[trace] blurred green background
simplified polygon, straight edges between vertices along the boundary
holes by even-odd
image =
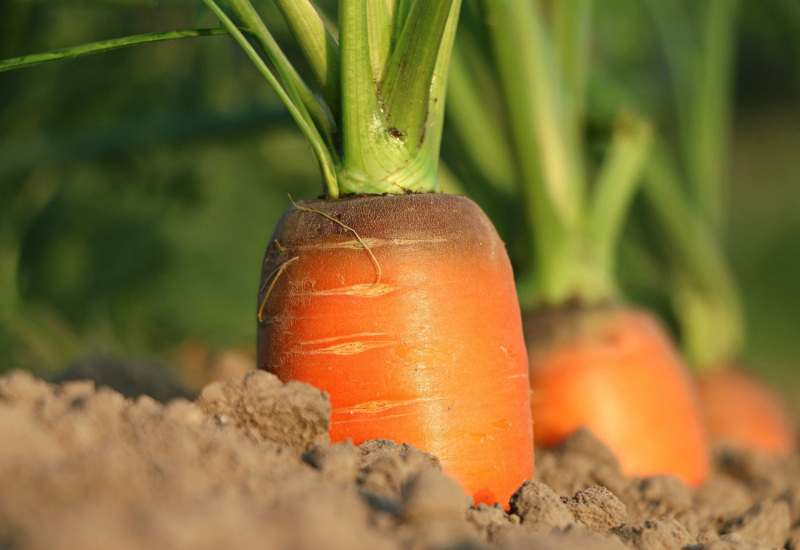
[[[272,228],[291,199],[315,196],[323,191],[315,159],[270,89],[228,37],[217,36],[155,44],[0,74],[0,371],[22,367],[49,376],[88,352],[102,351],[175,365],[194,346],[215,352],[228,349],[250,350],[254,347],[256,294],[261,259]],[[800,5],[794,0],[744,0],[737,37],[735,109],[729,167],[729,251],[744,295],[748,316],[747,362],[790,395],[800,390],[800,82]],[[198,0],[6,0],[0,3],[0,59],[137,33],[217,25]],[[594,54],[599,73],[592,81],[590,105],[599,110],[616,102],[607,75],[658,107],[667,92],[655,74],[666,69],[642,0],[605,0],[597,3]],[[256,2],[283,43],[287,33],[267,0]]]

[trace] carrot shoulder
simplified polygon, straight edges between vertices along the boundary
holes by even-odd
[[[483,212],[470,200],[457,196],[425,194],[306,201],[289,210],[279,223],[265,258],[259,303],[265,302],[258,334],[259,365],[285,380],[305,380],[329,393],[333,407],[331,437],[335,442],[351,438],[356,444],[377,437],[411,444],[439,456],[445,470],[457,478],[477,502],[506,502],[523,481],[533,476],[533,455],[526,353],[511,268],[503,244]],[[291,261],[275,281],[274,274]]]

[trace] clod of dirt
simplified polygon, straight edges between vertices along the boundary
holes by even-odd
[[[622,495],[633,481],[629,478],[623,476],[619,469],[619,464],[613,453],[586,429],[581,429],[569,437],[556,451],[537,450],[536,457],[535,479],[546,484],[559,494],[572,495],[577,491],[597,485],[604,486],[617,495]]]
[[[705,507],[717,518],[731,517],[743,514],[746,510],[754,504],[752,497],[744,484],[725,474],[717,474],[706,482],[696,493],[696,500],[699,505]]]
[[[526,481],[512,496],[510,502],[511,511],[520,517],[522,525],[535,531],[548,532],[555,528],[564,528],[574,522],[573,517],[566,505],[559,498],[547,485],[536,481]]]
[[[348,441],[332,445],[322,445],[314,447],[302,455],[303,460],[318,470],[329,479],[345,483],[353,483],[357,478],[359,471],[359,457],[352,442]]]
[[[586,428],[580,428],[561,445],[560,452],[562,454],[582,455],[589,458],[594,462],[598,464],[603,464],[615,470],[619,470],[619,461],[613,452],[605,445],[601,442]]]
[[[403,484],[412,476],[422,470],[429,469],[441,471],[441,464],[435,456],[423,452],[407,444],[400,445],[392,441],[379,439],[367,441],[356,448],[360,463],[359,483],[364,489],[396,499],[400,499]]]
[[[555,530],[552,534],[534,533],[527,531],[511,533],[502,540],[501,549],[506,550],[584,550],[588,549],[595,550],[628,550],[618,537],[608,537],[598,534],[590,534],[573,524],[561,532]]]
[[[566,505],[576,522],[590,532],[601,533],[608,533],[614,528],[619,526],[625,521],[627,514],[625,505],[604,487],[595,486],[577,492],[572,498],[561,497],[561,501]]]
[[[791,522],[788,504],[784,501],[773,501],[768,500],[757,503],[741,516],[728,522],[723,529],[723,533],[734,533],[744,538],[758,540],[763,542],[772,547],[782,548],[790,536]]]
[[[477,507],[472,507],[466,511],[466,519],[476,530],[482,540],[493,542],[499,540],[507,532],[520,524],[520,517],[515,514],[506,514],[499,504],[489,506],[484,503],[480,503]]]
[[[674,518],[692,507],[693,503],[693,493],[681,480],[673,476],[654,476],[640,480],[637,484],[629,487],[622,497],[628,508],[630,523],[636,524],[642,522],[647,518],[660,517]]]
[[[624,526],[617,529],[618,536],[631,547],[637,550],[665,550],[681,548],[693,544],[695,541],[683,525],[678,520],[663,518],[662,519],[646,520],[641,524],[633,526]]]
[[[402,516],[405,521],[417,521],[423,518],[464,519],[466,511],[472,503],[457,482],[443,473],[430,468],[421,470],[405,483],[402,489],[402,495],[403,503]]]
[[[306,451],[315,446],[328,443],[331,411],[330,403],[325,393],[306,384],[295,382],[284,384],[275,376],[263,371],[254,371],[245,376],[243,380],[231,380],[225,383],[213,383],[205,388],[196,403],[204,413],[214,416],[220,424],[232,423],[256,441],[267,441],[291,447],[300,451]]]

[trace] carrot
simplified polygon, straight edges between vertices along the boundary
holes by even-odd
[[[458,479],[477,502],[505,502],[533,472],[526,355],[511,268],[502,243],[486,215],[471,201],[462,197],[426,194],[301,202],[286,213],[276,229],[263,264],[261,302],[270,288],[258,333],[258,365],[285,380],[302,380],[330,393],[332,406],[331,440],[352,439],[356,444],[379,437],[412,444],[441,458],[444,469]],[[271,284],[275,272],[294,258],[294,262]]]
[[[592,309],[584,308],[539,314],[525,323],[531,365],[532,409],[536,424],[535,443],[543,447],[556,446],[579,428],[587,427],[618,456],[621,468],[627,475],[644,476],[659,474],[675,474],[691,485],[699,485],[708,475],[708,463],[703,459],[705,440],[697,415],[691,380],[669,337],[657,320],[644,310],[628,307],[599,307]]]
[[[788,456],[796,449],[796,439],[790,416],[780,400],[770,388],[751,375],[740,369],[733,367],[728,367],[698,375],[698,389],[707,432],[712,442],[722,445],[751,450],[778,457]]]
[[[317,154],[325,182],[326,198],[293,204],[278,223],[265,254],[257,309],[259,366],[287,381],[306,381],[329,393],[332,405],[331,438],[335,441],[383,438],[411,444],[440,457],[444,470],[456,478],[476,502],[506,504],[520,484],[533,476],[533,451],[525,348],[511,267],[502,242],[486,216],[468,199],[437,194],[438,157],[444,106],[445,79],[460,6],[459,0],[416,1],[403,10],[382,2],[339,1],[339,42],[331,36],[310,3],[275,0],[306,56],[318,89],[314,94],[281,53],[248,0],[229,0],[232,9],[279,71],[277,79],[213,0],[205,0],[278,92]]]
[[[466,29],[484,26],[473,34],[460,34],[453,75],[463,86],[451,87],[453,114],[468,161],[476,167],[503,208],[496,216],[522,220],[522,227],[511,227],[507,235],[518,271],[517,280],[526,322],[535,442],[542,446],[553,447],[584,425],[615,452],[625,473],[633,475],[672,474],[695,486],[703,481],[708,473],[708,457],[695,396],[684,365],[668,337],[651,316],[625,305],[615,278],[615,248],[641,179],[653,138],[652,125],[631,109],[621,110],[600,165],[591,165],[584,141],[586,133],[584,117],[591,15],[591,2],[556,2],[549,8],[553,29],[540,11],[541,3],[528,0],[482,1],[482,12],[467,12]],[[498,115],[487,106],[483,115],[474,114],[486,96],[498,103],[502,129],[492,132],[483,121]],[[491,74],[501,85],[488,94],[486,81],[470,85],[469,72]],[[480,36],[488,36],[492,47],[489,55],[480,55]],[[470,172],[453,163],[458,176],[470,181]]]

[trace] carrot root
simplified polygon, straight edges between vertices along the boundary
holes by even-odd
[[[258,365],[285,380],[306,381],[329,393],[332,405],[331,440],[351,439],[357,444],[370,439],[383,438],[410,444],[439,456],[443,466],[477,502],[504,503],[533,472],[533,453],[527,359],[513,277],[504,246],[488,219],[472,201],[462,197],[429,194],[351,198],[300,202],[286,212],[270,241],[282,243],[267,250],[261,281],[267,280],[284,258],[299,256],[293,267],[274,280],[272,293],[258,295],[265,313],[278,321],[258,327]],[[376,282],[376,264],[382,269]]]

